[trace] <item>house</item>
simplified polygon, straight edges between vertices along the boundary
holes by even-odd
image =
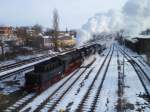
[[[7,41],[10,40],[16,40],[16,36],[14,34],[14,28],[9,26],[0,26],[0,40],[6,41],[7,39]]]
[[[77,34],[77,32],[73,30],[71,30],[70,32],[69,30],[70,36],[71,36],[75,38],[76,38]]]
[[[76,32],[74,31],[69,31],[65,30],[67,31],[59,31],[58,34],[59,32],[57,40],[58,46],[58,47],[63,48],[67,48],[65,47],[69,48],[67,47],[72,47],[76,45],[76,38],[75,40],[76,36]],[[45,41],[44,44],[45,42],[45,46],[48,46],[52,48],[53,46],[54,48],[53,40],[52,36],[54,35],[51,35],[49,39],[48,37],[48,41],[46,37],[47,36],[43,37]]]
[[[76,41],[75,38],[69,35],[61,35],[63,36],[59,36],[58,41],[58,46],[61,47],[72,47],[76,45]]]
[[[53,48],[54,46],[54,45],[52,41],[52,36],[45,36],[41,37],[43,38],[43,43],[44,47],[49,48]]]
[[[38,48],[51,48],[49,49],[53,48],[54,45],[52,41],[52,37],[51,36],[47,36],[39,35],[33,39],[32,40],[30,44],[30,46]]]
[[[68,35],[72,37],[76,38],[77,34],[76,31],[73,30],[69,31],[65,30],[67,31],[59,31],[59,36],[64,35]]]
[[[8,26],[0,26],[0,35],[3,36],[9,36],[13,34],[13,28]]]
[[[37,35],[39,36],[34,36],[30,42],[30,46],[32,47],[43,48],[53,49],[54,47],[53,35],[49,36],[51,35],[45,35],[44,33],[40,33],[40,34]],[[70,32],[62,31],[60,31],[57,39],[58,47],[61,48],[71,47],[75,46],[76,42],[75,37],[74,39],[74,34],[70,34]]]
[[[28,29],[27,27],[27,33],[31,36],[36,36],[37,35],[35,30],[29,27]]]

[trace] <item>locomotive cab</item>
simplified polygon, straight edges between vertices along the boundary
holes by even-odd
[[[55,57],[47,61],[39,63],[40,64],[35,65],[35,67],[34,71],[30,72],[26,74],[25,75],[26,82],[25,83],[25,87],[27,91],[33,91],[42,92],[40,91],[44,90],[62,78],[63,73],[64,69],[64,65],[61,60],[57,57]]]
[[[36,74],[33,70],[32,72],[26,73],[25,78],[26,80],[25,85],[25,89],[28,91],[35,91],[37,89],[40,82],[40,78],[38,74]]]

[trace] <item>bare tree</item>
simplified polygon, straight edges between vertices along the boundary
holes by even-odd
[[[37,36],[38,34],[41,33],[42,33],[42,26],[38,24],[37,24],[32,27],[33,31],[34,29]]]
[[[59,17],[57,9],[54,9],[53,14],[53,37],[52,35],[53,39],[54,47],[54,51],[59,51],[58,48],[58,43],[59,29]]]
[[[17,27],[16,29],[16,33],[17,37],[21,39],[23,41],[22,45],[23,47],[26,43],[28,35],[27,32],[27,27]]]
[[[47,28],[45,32],[44,31],[44,35],[48,36],[52,36],[53,34],[53,29]]]

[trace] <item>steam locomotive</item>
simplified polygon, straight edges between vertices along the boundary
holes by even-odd
[[[30,72],[25,74],[25,89],[30,92],[33,91],[35,91],[39,93],[46,89],[50,86],[57,82],[74,71],[76,69],[80,67],[84,59],[92,54],[94,54],[97,50],[100,51],[101,49],[101,45],[97,44],[93,44],[91,45],[83,46],[77,49],[75,49],[67,53],[61,54],[57,56],[53,57],[49,60],[42,62],[34,66],[34,71]]]

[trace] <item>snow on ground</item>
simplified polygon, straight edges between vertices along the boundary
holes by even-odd
[[[118,76],[117,61],[117,53],[114,51],[110,64],[110,65],[107,72],[106,77],[104,81],[102,89],[100,95],[99,100],[97,104],[96,112],[114,112],[116,111],[116,107],[118,98],[117,92],[118,88]]]
[[[60,54],[55,52],[55,54],[49,54],[48,56],[46,55],[46,58],[41,59],[38,61],[34,62],[21,66],[11,69],[10,69],[6,71],[0,72],[0,76],[1,76],[12,73],[13,72],[23,69],[28,68],[26,67],[30,67],[41,62],[51,59],[51,58],[56,56]],[[47,52],[44,54],[37,54],[37,56],[42,55],[43,55],[47,54]],[[24,60],[26,57],[27,56],[23,57],[25,56],[19,58],[22,59]],[[67,53],[65,52],[60,55]],[[28,58],[29,60],[30,55]],[[35,58],[35,55],[34,56]]]
[[[124,49],[126,53],[130,55],[141,67],[147,75],[149,78],[150,80],[150,73],[149,75],[150,71],[150,68],[148,64],[147,64],[143,58],[144,57],[142,57],[136,53],[131,50],[127,48]],[[148,79],[147,81],[147,77],[143,77],[142,75],[142,77],[147,85],[149,85],[150,83]],[[150,86],[147,86],[147,88],[150,92]],[[122,47],[122,49],[123,49],[123,48]]]
[[[7,95],[14,92],[18,90],[20,90],[20,88],[24,86],[25,80],[24,76],[25,74],[26,73],[31,71],[34,69],[32,69],[19,73],[17,73],[14,77],[14,75],[10,77],[0,81],[0,94],[4,94]]]
[[[2,61],[4,62],[0,61],[0,67],[7,65],[8,65],[12,64],[16,62],[16,60],[9,60],[5,61]]]
[[[33,58],[37,56],[34,55],[29,55],[25,56],[18,56],[14,59],[17,61],[27,60]]]
[[[53,93],[51,92],[53,92],[62,84],[70,77],[72,76],[70,75],[66,77],[57,83],[52,86],[42,93],[37,97],[30,103],[24,107],[21,111],[23,111],[29,108],[31,108],[30,112],[31,110],[31,112],[35,110],[38,106],[39,105],[47,98],[49,98],[47,97]],[[81,73],[83,70],[81,70],[77,73]],[[73,78],[77,77],[76,74]],[[71,82],[66,83],[68,84]]]
[[[104,59],[104,56],[101,56],[101,58],[98,54],[94,56],[96,57],[96,62],[87,70],[69,91],[63,98],[59,104],[57,105],[56,110],[64,109],[68,108],[69,104],[70,104],[73,102],[73,104],[69,106],[70,110],[71,111],[75,111],[75,110],[79,104],[83,96],[92,82],[92,81],[94,78],[99,68],[99,67]],[[45,99],[58,87],[57,84],[59,85],[59,83],[64,82],[62,81],[67,79],[64,79],[62,80],[58,83],[51,87],[47,90],[44,92],[30,103],[23,109],[22,110],[22,111],[30,107],[31,107],[31,112],[38,107],[39,104]],[[73,82],[72,80],[74,80],[76,78],[72,78],[72,79],[71,81],[67,82],[66,87],[62,87],[64,88],[58,91],[56,95],[54,95],[51,99],[52,102],[51,103],[49,102],[47,103],[50,104],[53,102],[53,100],[57,99],[57,97],[61,95],[62,92],[66,90],[65,88]],[[93,70],[91,74],[89,75],[88,79],[84,80],[87,75],[87,74],[93,67]],[[77,73],[74,77],[76,77],[82,72],[84,68],[82,68],[81,67],[80,72]],[[43,112],[47,111],[49,106],[49,105],[46,106],[46,107],[42,109]],[[102,75],[99,75],[99,76],[97,80],[96,80],[98,84],[100,79],[101,81]],[[91,61],[87,60],[85,61],[88,61],[83,63],[86,65],[87,65],[87,63]],[[95,83],[95,88],[99,88],[98,87]],[[93,56],[90,58],[94,58]],[[94,96],[95,95],[91,96],[94,97]],[[103,71],[104,73],[104,70]]]
[[[24,55],[26,56],[22,55],[16,57],[16,58],[9,60],[4,61],[0,61],[0,67],[8,65],[13,64],[20,61],[27,60],[33,58],[39,57],[44,55],[49,53],[46,52],[42,53],[41,53],[30,55]],[[53,52],[49,52],[50,55],[51,54],[55,54]]]
[[[108,64],[108,58],[107,60],[103,66],[102,70],[101,71],[94,84],[94,87],[93,85],[91,92],[93,93],[90,93],[90,96],[86,101],[84,109],[84,112],[89,111],[89,109],[90,109],[93,102],[93,100],[96,95],[96,93],[98,89],[102,79],[104,72],[106,68],[107,62]],[[97,66],[96,67],[97,71],[99,69],[101,64],[100,64]],[[91,77],[94,79],[95,76],[93,74],[90,75],[94,77]],[[101,60],[104,60],[104,57],[100,57]],[[95,73],[96,76],[96,74],[98,72],[93,72],[91,73]],[[88,80],[87,81],[88,83]]]
[[[146,107],[149,105],[147,101],[146,101],[142,98],[137,95],[139,95],[145,93],[144,89],[134,69],[129,62],[128,63],[126,59],[125,62],[125,86],[126,86],[124,90],[124,99],[127,104],[131,104],[129,105],[135,107],[131,109],[132,108],[128,107],[129,109],[126,110],[129,111],[136,111],[138,109],[142,108],[142,106],[145,107],[144,112],[150,112],[150,108]]]
[[[84,78],[73,87],[76,87],[71,89],[73,90],[69,91],[69,92],[62,100],[57,106],[55,111],[58,111],[62,109],[68,109],[73,112],[78,106],[80,102],[83,97],[83,96],[89,87],[92,82],[92,81],[94,78],[103,60],[103,58],[100,58],[97,54],[96,57],[96,61],[88,70],[88,71],[92,69],[94,70],[90,73],[90,74],[88,78],[89,79],[84,80]],[[86,76],[88,72],[87,71],[84,75],[85,78]],[[72,103],[72,105],[68,105],[70,104]],[[69,100],[68,98],[69,96]]]
[[[44,61],[47,60],[51,59],[53,57],[49,57],[42,59],[38,61],[31,63],[21,66],[19,66],[19,67],[8,70],[9,71],[0,72],[0,76],[1,76],[14,72],[25,68],[30,67],[36,64]]]
[[[130,54],[130,56],[132,56],[136,62],[140,65],[143,70],[144,68],[144,70],[147,74],[149,77],[150,79],[150,73],[149,75],[150,71],[150,68],[146,61],[145,61],[143,57],[142,57],[136,53],[127,48],[125,49],[126,53]]]
[[[95,58],[97,59],[96,60],[92,66],[88,68],[85,72],[61,100],[58,104],[54,110],[55,111],[57,111],[61,109],[66,109],[70,112],[74,112],[78,107],[80,103],[92,82],[108,51],[110,49],[106,49],[101,55],[98,54],[91,56],[85,60],[82,66],[85,66],[89,64]],[[118,77],[117,52],[117,48],[116,48],[113,55],[103,84],[97,104],[96,112],[113,112],[117,111],[116,109],[118,97],[118,92],[117,94],[118,86]],[[141,97],[138,96],[141,95],[146,92],[145,91],[134,69],[131,65],[126,59],[125,62],[125,75],[124,79],[125,81],[125,85],[123,97],[124,101],[127,105],[128,106],[126,110],[128,112],[134,112],[143,108],[144,112],[150,112],[150,105],[146,100]],[[22,112],[27,109],[31,108],[30,112],[32,112],[47,98],[61,85],[70,77],[71,77],[73,73],[71,74],[49,88],[38,96],[32,101],[25,106],[21,111]],[[89,110],[93,102],[93,98],[94,98],[97,91],[98,87],[101,82],[102,77],[107,64],[108,60],[107,60],[102,69],[96,81],[95,82],[89,97],[86,101],[85,106],[84,104],[85,111],[84,109],[85,112]],[[73,81],[86,69],[83,67],[84,68],[80,68],[78,72],[56,93],[51,99],[49,103],[41,110],[44,112],[46,112],[51,103],[59,97],[62,93],[64,91],[68,88],[68,85],[72,84]],[[133,59],[135,59],[149,75],[150,72],[150,67],[141,59],[142,58],[135,53],[134,53],[129,50],[125,51],[135,57],[137,57]],[[119,54],[119,58],[122,63],[123,56],[120,52]],[[92,68],[92,71],[87,78],[88,73]],[[139,60],[143,62],[139,62],[139,61]]]
[[[60,103],[61,105],[61,109],[65,109],[66,104],[72,97],[73,99],[73,95],[77,92],[74,92],[79,88],[77,87],[81,85],[80,84],[85,77],[86,75],[90,70],[89,68],[80,78],[73,86],[68,92],[66,96],[64,96],[64,97]],[[48,102],[47,107],[46,107],[45,108],[41,110],[41,112],[45,112],[48,111],[49,108],[47,108],[48,107],[50,106],[48,105],[54,102],[55,100],[55,98],[56,100],[58,96],[62,95],[62,92],[58,91],[60,92],[57,94],[57,96],[52,97],[49,102]],[[59,105],[57,109],[59,111],[60,110],[59,107]],[[65,90],[67,90],[63,88],[63,92]]]
[[[122,47],[122,48],[125,52],[131,56],[138,62],[140,63],[138,64],[141,64],[147,67],[148,68],[150,68],[148,64],[147,65],[147,60],[146,55],[140,55],[128,48],[120,45],[117,46],[121,47]],[[150,72],[150,71],[149,70],[149,72]]]
[[[84,66],[89,64],[89,62],[92,62],[94,60],[95,56],[96,55],[92,55],[92,56],[86,58],[86,62],[85,60],[83,63]]]
[[[23,111],[29,108],[31,108],[30,112],[34,111],[47,97],[48,99],[48,95],[49,96],[61,85],[70,77],[71,77],[74,72],[72,73],[71,74],[60,81],[52,86],[42,93],[37,97],[30,103],[24,107],[21,111]],[[60,89],[59,92],[62,93],[61,91],[64,91],[67,86],[68,88],[68,84],[69,86],[77,77],[78,76],[82,73],[85,68],[81,68],[71,79],[70,81],[65,84],[65,88]],[[89,62],[90,64],[90,61],[89,60],[85,60],[88,62],[84,62],[87,64]],[[83,64],[82,66],[87,66]],[[55,97],[58,95],[56,94],[57,95],[53,97]]]

